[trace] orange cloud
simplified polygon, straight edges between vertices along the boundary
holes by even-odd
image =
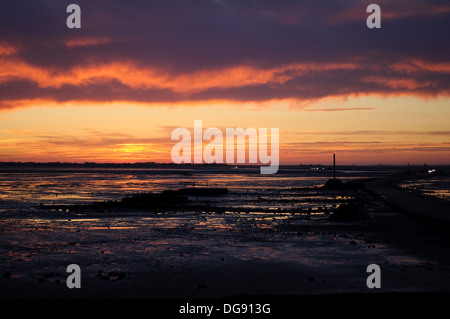
[[[4,43],[0,42],[0,56],[5,55],[3,56],[10,55],[17,53],[19,51],[18,47],[15,46],[9,43]]]
[[[376,108],[366,107],[356,107],[358,108],[353,107],[351,108],[328,108],[310,109],[304,109],[304,111],[324,111],[328,112],[335,111],[347,111],[364,110],[373,110]]]
[[[379,6],[381,6],[381,10],[382,20],[386,19],[391,20],[398,19],[421,16],[432,16],[450,13],[450,5],[434,4],[426,1],[422,3],[418,2],[413,2],[406,0]],[[331,15],[330,16],[329,21],[331,25],[336,25],[357,20],[365,21],[369,14],[366,10],[368,3],[364,4],[360,4],[356,6],[352,6],[344,10]]]
[[[112,42],[112,39],[107,37],[74,37],[76,38],[71,38],[64,41],[64,45],[69,49],[73,49],[79,47],[94,46],[104,44],[111,42]]]
[[[0,100],[0,109],[7,109],[44,102],[61,101],[134,101],[149,104],[160,103],[178,103],[224,101],[292,101],[292,108],[300,109],[314,101],[330,97],[345,97],[374,94],[383,95],[397,95],[436,96],[440,94],[448,95],[449,91],[443,77],[434,75],[441,74],[446,75],[450,73],[450,62],[431,62],[415,58],[397,62],[376,64],[370,63],[370,59],[360,56],[335,61],[315,62],[300,62],[264,67],[250,63],[243,63],[236,65],[202,69],[189,72],[176,72],[150,65],[144,66],[130,60],[119,60],[102,63],[88,63],[76,64],[68,68],[32,64],[20,56],[18,47],[8,43],[0,43],[0,75],[0,87],[5,93]],[[111,42],[109,38],[97,38],[81,37],[68,39],[65,46],[73,48]],[[81,61],[91,61],[88,57]]]
[[[393,63],[390,67],[393,71],[406,73],[409,74],[429,72],[433,72],[445,74],[446,73],[450,73],[450,63],[446,62],[440,62],[434,63],[421,60],[417,59],[409,59],[402,62]]]
[[[427,2],[423,3],[417,3],[412,6],[411,3],[406,3],[400,4],[401,8],[397,8],[396,10],[387,10],[383,11],[383,18],[390,19],[394,19],[410,17],[419,16],[431,16],[450,13],[450,6],[448,6],[437,4],[431,4]]]
[[[345,71],[361,69],[369,70],[378,66],[368,66],[360,59],[354,59],[356,62],[310,63],[297,63],[269,68],[260,68],[249,65],[240,65],[219,69],[198,71],[190,73],[173,74],[161,69],[149,67],[143,67],[131,62],[113,62],[102,64],[90,64],[75,66],[66,70],[34,66],[11,55],[18,49],[9,45],[0,45],[0,53],[4,53],[0,60],[0,84],[13,80],[29,80],[44,88],[60,88],[65,85],[82,86],[99,83],[105,83],[115,80],[133,89],[165,89],[178,93],[193,93],[215,88],[231,88],[256,85],[273,84],[283,84],[297,77],[324,72],[337,71]],[[395,63],[389,66],[391,70],[407,74],[429,72],[450,73],[450,63],[434,63],[415,59],[407,61]],[[386,84],[392,88],[402,88],[413,89],[431,85],[431,82],[420,83],[413,79],[389,79],[385,77],[370,76],[364,78],[363,82]],[[83,38],[70,40],[65,44],[72,48],[81,45],[92,45],[109,41],[105,38],[100,39]]]
[[[67,70],[59,70],[55,68],[46,68],[34,66],[16,58],[0,59],[0,83],[15,79],[25,79],[37,83],[39,87],[48,88],[59,88],[66,85],[82,86],[95,83],[101,83],[116,80],[134,89],[147,89],[151,88],[166,89],[179,93],[196,92],[213,88],[226,88],[273,83],[282,84],[295,77],[315,72],[356,69],[359,65],[350,62],[338,63],[300,63],[264,69],[246,65],[240,65],[221,69],[207,70],[181,74],[172,74],[160,69],[148,67],[141,67],[131,62],[114,62],[103,64],[94,64],[77,66]]]
[[[432,86],[436,84],[436,82],[430,81],[421,82],[417,80],[410,78],[393,78],[373,76],[369,76],[362,79],[362,82],[379,84],[393,89],[403,89],[414,90],[420,88],[428,87]]]

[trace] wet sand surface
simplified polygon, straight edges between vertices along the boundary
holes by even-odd
[[[450,243],[447,225],[402,214],[369,192],[361,191],[359,201],[363,219],[347,221],[333,221],[329,219],[276,218],[274,214],[197,213],[137,214],[115,213],[114,217],[52,218],[8,218],[0,220],[0,261],[1,267],[0,298],[160,298],[164,299],[217,298],[242,295],[251,296],[278,295],[317,295],[351,293],[426,292],[450,292]],[[66,285],[66,266],[77,263],[81,269],[81,289],[68,289]],[[381,269],[381,289],[369,289],[366,284],[367,275],[366,269],[369,264],[378,264]]]
[[[425,217],[433,219],[439,222],[450,223],[450,206],[449,201],[429,196],[425,196],[420,192],[413,192],[406,189],[399,189],[396,183],[391,179],[375,179],[364,183],[364,188],[382,198],[392,206],[393,206],[405,213],[412,215]]]

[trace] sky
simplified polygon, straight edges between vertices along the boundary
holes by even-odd
[[[171,162],[171,150],[177,141],[171,140],[171,133],[177,126],[193,130],[194,120],[202,120],[203,128],[216,127],[225,132],[225,128],[279,128],[279,156],[281,164],[331,164],[333,152],[340,164],[450,164],[450,43],[448,39],[450,8],[449,1],[423,0],[314,0],[174,0],[168,1],[62,0],[2,1],[0,13],[0,161],[81,162]],[[367,5],[377,3],[381,9],[381,28],[367,28]],[[81,28],[68,28],[66,7],[75,2],[81,9]]]

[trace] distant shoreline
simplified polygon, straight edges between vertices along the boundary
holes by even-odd
[[[70,167],[93,168],[161,168],[165,167],[176,168],[249,168],[259,168],[260,164],[218,164],[214,163],[210,164],[206,163],[200,164],[193,164],[189,163],[183,164],[168,163],[146,162],[124,163],[108,163],[86,162],[82,163],[70,162],[0,162],[0,169],[7,167]],[[338,170],[382,169],[410,169],[412,170],[423,169],[424,165],[376,164],[356,164],[354,165],[337,165]],[[331,164],[280,164],[280,167],[295,169],[332,169],[333,165]],[[429,165],[430,167],[437,168],[450,168],[450,164],[439,164],[435,165]]]

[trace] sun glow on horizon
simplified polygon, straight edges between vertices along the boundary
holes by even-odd
[[[0,118],[0,161],[121,162],[171,162],[170,152],[176,141],[169,140],[172,130],[177,127],[185,127],[192,130],[195,119],[203,119],[204,130],[209,127],[276,128],[280,128],[280,164],[319,163],[328,163],[330,154],[338,152],[341,163],[373,164],[380,163],[390,164],[421,163],[449,164],[450,152],[450,112],[448,106],[448,98],[444,97],[426,100],[413,97],[395,97],[361,96],[345,98],[329,98],[308,103],[304,101],[300,107],[292,100],[270,101],[266,103],[245,103],[226,101],[195,104],[172,103],[167,105],[126,102],[102,103],[82,102],[44,103],[2,112]]]

